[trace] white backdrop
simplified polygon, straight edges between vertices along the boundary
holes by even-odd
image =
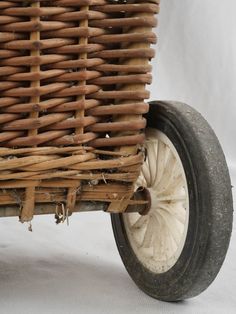
[[[151,87],[151,92],[152,99],[173,100],[179,100],[187,103],[199,110],[213,127],[219,138],[226,154],[232,173],[236,165],[236,44],[236,0],[162,0],[161,5],[161,12],[159,18],[159,26],[157,31],[159,39],[157,52],[157,56],[153,62],[154,70],[154,74],[153,83]]]
[[[63,225],[55,226],[53,217],[36,217],[33,221],[33,233],[29,233],[26,226],[18,223],[17,218],[0,220],[0,313],[5,314],[55,314],[125,314],[138,313],[193,314],[234,314],[236,310],[236,256],[236,229],[234,232],[230,250],[225,263],[216,281],[204,294],[188,302],[170,304],[159,302],[145,295],[133,284],[125,270],[119,257],[115,244],[108,215],[101,213],[74,214],[70,219],[70,226]],[[236,163],[236,146],[235,142],[236,128],[236,108],[234,104],[236,97],[235,85],[236,71],[236,21],[235,16],[236,0],[162,0],[159,33],[159,43],[157,56],[153,63],[154,67],[154,80],[151,87],[152,99],[167,99],[184,101],[201,111],[214,128],[221,141],[231,167]]]

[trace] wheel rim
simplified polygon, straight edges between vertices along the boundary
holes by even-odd
[[[181,160],[175,147],[166,135],[161,131],[154,129],[147,129],[145,147],[147,152],[147,156],[142,168],[141,173],[136,183],[136,188],[141,186],[147,188],[150,192],[152,203],[150,211],[147,215],[142,216],[137,213],[131,213],[123,214],[123,221],[130,244],[139,261],[147,268],[153,272],[158,273],[164,273],[173,267],[179,259],[183,249],[187,234],[189,218],[189,202],[187,182],[183,166]]]

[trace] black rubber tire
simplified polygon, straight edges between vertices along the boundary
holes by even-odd
[[[149,112],[147,116],[147,127],[161,130],[171,140],[178,152],[185,170],[188,184],[190,205],[189,224],[186,241],[182,252],[176,264],[167,272],[160,274],[156,274],[150,271],[141,264],[130,246],[123,222],[123,214],[111,214],[112,225],[117,246],[124,265],[134,282],[147,294],[157,299],[165,301],[178,301],[199,295],[210,285],[217,275],[225,258],[231,237],[233,214],[233,204],[230,178],[223,151],[215,134],[206,121],[197,111],[185,104],[173,102],[151,102]]]

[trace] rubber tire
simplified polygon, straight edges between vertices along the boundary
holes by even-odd
[[[137,286],[150,296],[163,301],[177,301],[197,296],[209,286],[217,275],[223,263],[229,244],[232,230],[233,210],[233,204],[230,178],[223,151],[215,134],[204,118],[194,109],[185,104],[174,102],[151,102],[149,112],[147,116],[147,127],[158,129],[168,136],[179,153],[186,175],[188,184],[190,205],[189,223],[186,241],[182,252],[176,264],[167,272],[160,274],[156,274],[150,271],[141,264],[130,246],[123,222],[123,214],[111,214],[112,225],[117,246],[124,265]]]

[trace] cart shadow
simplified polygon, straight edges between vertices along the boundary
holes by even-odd
[[[133,306],[134,302],[138,302],[138,313],[146,310],[146,306],[155,308],[158,312],[158,301],[152,299],[136,288],[134,284],[130,279],[124,269],[108,263],[104,261],[94,261],[83,258],[65,257],[57,256],[51,256],[46,259],[36,259],[27,257],[27,259],[11,256],[8,262],[0,261],[0,279],[1,289],[0,298],[1,304],[16,304],[18,309],[16,313],[30,313],[29,307],[35,309],[33,313],[37,313],[37,309],[41,309],[45,306],[48,310],[51,306],[58,313],[72,313],[79,306],[81,314],[85,310],[90,310],[93,314],[95,309],[102,313],[111,313],[106,305],[111,303],[113,308],[119,309],[119,313],[121,312],[130,313],[137,312]],[[51,309],[49,313],[55,313]],[[184,303],[177,303],[180,305]]]

